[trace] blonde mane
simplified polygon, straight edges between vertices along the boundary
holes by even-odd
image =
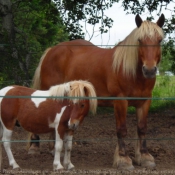
[[[157,24],[150,21],[144,21],[139,28],[135,28],[125,39],[116,46],[116,49],[114,53],[113,60],[113,64],[112,66],[114,71],[118,72],[120,68],[121,64],[122,66],[123,72],[126,76],[133,75],[133,77],[135,77],[138,60],[138,47],[139,43],[138,40],[141,39],[145,39],[143,38],[148,37],[151,39],[155,39],[153,38],[160,36],[163,40],[164,36],[163,31]]]
[[[89,99],[90,105],[90,111],[94,114],[95,114],[97,106],[97,103],[96,94],[95,90],[93,86],[90,82],[86,81],[78,80],[80,81],[73,81],[59,85],[53,86],[49,89],[49,95],[52,96],[56,96],[65,97],[63,96],[72,97],[76,97],[74,98],[70,98],[70,99],[73,103],[77,103],[81,100],[84,100],[81,98],[75,98],[78,97],[84,97],[88,96],[89,97],[94,97]],[[55,98],[55,100],[63,100],[63,98]]]

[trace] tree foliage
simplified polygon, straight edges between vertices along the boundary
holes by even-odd
[[[164,58],[170,58],[172,61],[172,68],[175,69],[174,46],[174,39],[172,33],[174,32],[175,18],[175,9],[173,0],[145,0],[143,1],[137,0],[67,0],[0,0],[0,51],[1,55],[0,76],[3,80],[10,79],[15,79],[14,83],[19,84],[23,83],[25,79],[29,81],[32,77],[36,66],[41,55],[46,48],[68,39],[70,40],[84,38],[85,32],[83,29],[82,22],[85,24],[90,24],[93,26],[100,23],[99,32],[101,34],[106,33],[113,26],[113,19],[112,19],[105,15],[105,10],[110,8],[115,3],[121,3],[126,13],[139,14],[147,13],[148,19],[151,20],[155,17],[155,12],[159,17],[162,12],[162,9],[171,10],[172,14],[171,18],[166,20],[164,30],[167,37],[169,35],[164,51]],[[113,18],[119,18],[120,14],[115,13]],[[172,9],[168,9],[171,4]],[[168,47],[168,51],[166,51],[166,47]]]
[[[1,79],[6,80],[14,80],[14,84],[24,84],[29,86],[29,80],[31,80],[37,64],[40,57],[43,52],[46,48],[56,44],[63,41],[68,40],[68,33],[65,32],[65,27],[61,18],[54,4],[47,2],[43,0],[31,0],[27,1],[17,0],[0,0],[0,47],[1,54],[0,75]],[[14,17],[9,20],[9,18],[5,19],[7,12],[10,13]],[[11,30],[7,29],[10,24],[11,26]],[[6,20],[6,23],[2,22]]]

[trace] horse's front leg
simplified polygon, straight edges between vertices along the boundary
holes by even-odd
[[[147,129],[147,119],[148,111],[150,106],[151,100],[146,100],[142,106],[138,108],[136,108],[137,122],[138,122],[137,127],[138,140],[137,140],[135,152],[135,162],[139,165],[143,166],[144,167],[151,167],[149,168],[155,167],[155,162],[153,156],[149,153],[147,149],[145,137]]]
[[[119,169],[131,170],[135,168],[134,167],[132,164],[132,161],[129,156],[128,156],[126,152],[124,140],[123,140],[126,136],[127,135],[126,120],[127,111],[128,103],[126,100],[119,100],[114,102],[114,108],[116,120],[116,125],[118,141],[114,157],[114,161],[113,166],[118,168]]]
[[[74,166],[71,162],[71,156],[72,144],[73,134],[73,130],[72,132],[71,130],[67,132],[64,137],[64,142],[65,152],[64,156],[63,165],[65,169],[69,170],[74,168]]]

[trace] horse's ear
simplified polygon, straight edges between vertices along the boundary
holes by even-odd
[[[137,14],[135,18],[135,21],[138,28],[140,27],[143,21],[142,21],[141,17]]]
[[[158,20],[157,23],[158,26],[162,28],[162,26],[163,26],[165,21],[165,17],[164,14],[161,14],[161,15]]]

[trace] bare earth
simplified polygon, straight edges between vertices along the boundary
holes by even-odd
[[[82,125],[78,129],[75,134],[74,138],[72,154],[71,158],[72,162],[75,166],[75,169],[71,171],[55,172],[52,170],[53,166],[53,156],[49,153],[48,148],[48,142],[41,142],[41,154],[37,155],[28,155],[26,148],[26,143],[22,142],[18,143],[12,143],[12,149],[15,158],[21,169],[16,170],[12,170],[8,163],[7,156],[3,148],[3,162],[2,167],[3,171],[2,174],[46,174],[108,174],[175,174],[175,109],[169,109],[158,113],[150,113],[148,117],[148,129],[147,136],[148,140],[147,142],[148,148],[150,152],[154,157],[157,165],[155,169],[151,170],[140,167],[135,164],[135,170],[131,172],[125,171],[118,171],[112,167],[113,159],[114,152],[116,147],[115,120],[114,116],[110,113],[104,112],[104,114],[100,114],[100,113],[95,116],[90,115],[86,117]],[[134,114],[128,114],[127,118],[128,134],[126,140],[126,146],[128,150],[128,153],[132,159],[134,156],[134,151],[136,131],[136,118]],[[13,140],[26,140],[29,134],[20,127],[16,127],[13,134]],[[41,135],[41,140],[48,140],[48,135]]]

